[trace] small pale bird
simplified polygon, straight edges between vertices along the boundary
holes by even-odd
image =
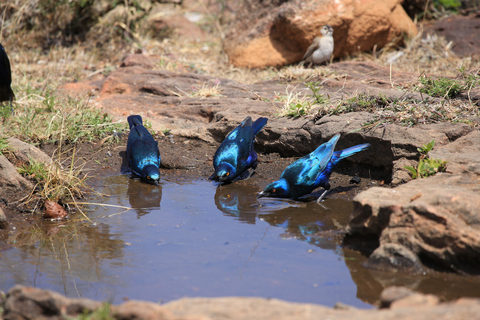
[[[333,52],[334,47],[333,29],[330,25],[326,25],[321,28],[321,37],[316,37],[313,42],[309,47],[303,57],[301,64],[302,66],[306,63],[309,63],[309,67],[313,64],[320,64],[329,61]]]

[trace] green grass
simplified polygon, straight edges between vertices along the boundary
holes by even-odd
[[[7,138],[1,137],[0,138],[0,155],[2,155],[7,151],[8,147],[8,143]]]
[[[320,91],[322,87],[321,86],[318,82],[306,82],[305,84],[312,92],[311,96],[314,100],[314,103],[320,105],[324,104],[329,102],[329,99],[324,97],[324,95],[318,92]]]
[[[86,311],[83,314],[78,316],[74,318],[70,318],[70,319],[75,320],[114,320],[113,315],[112,317],[110,306],[112,306],[108,303],[103,303],[102,306],[93,312],[90,313]]]
[[[64,142],[73,143],[81,141],[90,141],[103,138],[125,127],[117,123],[113,123],[111,116],[89,106],[87,99],[78,99],[67,97],[62,99],[49,90],[45,92],[33,89],[28,86],[24,91],[26,94],[21,103],[16,103],[14,107],[16,113],[4,115],[4,120],[3,125],[0,129],[0,133],[5,136],[11,136],[19,138],[21,140],[36,143],[55,143]]]
[[[276,93],[275,102],[282,102],[282,106],[277,114],[280,117],[291,117],[296,118],[304,116],[308,116],[312,114],[312,110],[331,101],[320,93],[321,87],[320,83],[314,82],[306,82],[305,85],[310,89],[312,93],[308,95],[303,94],[297,90],[296,92],[297,86],[290,90],[288,85],[284,94]]]
[[[480,76],[477,74],[469,74],[463,69],[459,69],[460,73],[459,77],[462,79],[455,79],[443,77],[434,78],[423,75],[419,79],[420,84],[415,87],[417,91],[428,94],[433,97],[438,97],[446,99],[451,99],[455,98],[463,92],[470,90],[476,86],[480,83]]]
[[[433,159],[428,156],[428,153],[434,148],[435,142],[433,139],[431,142],[427,144],[422,147],[417,149],[420,154],[419,162],[416,167],[410,166],[405,166],[404,168],[410,171],[413,180],[414,179],[423,178],[434,175],[439,172],[444,172],[446,169],[446,164],[449,162],[438,159]]]
[[[289,91],[289,86],[287,86],[284,93],[276,93],[275,102],[281,102],[282,106],[277,114],[278,117],[291,117],[296,118],[301,116],[305,116],[309,114],[312,106],[310,101],[308,97],[304,95],[297,91],[295,91],[296,87],[290,90]]]

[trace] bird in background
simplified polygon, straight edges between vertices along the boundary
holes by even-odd
[[[3,46],[0,43],[0,102],[9,101],[11,110],[13,113],[12,101],[16,98],[11,88],[11,81],[12,83],[10,62],[7,54]]]
[[[134,174],[135,175],[140,177],[144,181],[153,184],[158,184],[160,177],[159,167],[161,162],[160,151],[159,153],[158,144],[150,133],[143,125],[141,116],[137,115],[130,115],[127,119],[130,129],[127,145],[127,157],[128,163]]]
[[[329,179],[333,169],[341,160],[370,147],[370,144],[362,144],[338,151],[334,151],[336,145],[341,135],[337,134],[327,142],[321,145],[311,153],[299,159],[288,166],[283,172],[279,180],[268,185],[263,191],[258,194],[257,198],[263,197],[290,198],[297,199],[311,192],[320,186],[325,189],[321,196],[318,198],[317,203],[321,201],[330,188]]]
[[[301,66],[308,62],[308,68],[313,64],[320,64],[324,62],[328,62],[332,55],[334,49],[333,28],[329,25],[325,25],[320,30],[322,37],[316,37],[312,43],[307,50],[302,59]]]
[[[239,177],[251,167],[252,170],[247,178],[252,175],[257,166],[257,154],[254,148],[254,141],[257,134],[266,124],[269,119],[261,117],[252,123],[251,117],[247,116],[240,124],[240,125],[230,132],[221,144],[214,155],[213,164],[215,171],[209,179],[224,183],[228,183]]]

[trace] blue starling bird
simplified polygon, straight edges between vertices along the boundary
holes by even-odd
[[[15,98],[15,96],[11,88],[11,83],[12,81],[11,76],[11,72],[10,61],[4,48],[0,43],[0,102],[6,101],[10,101],[10,106],[13,113],[13,109],[12,102]]]
[[[324,188],[325,190],[316,202],[320,202],[330,188],[329,179],[334,167],[343,159],[368,148],[370,144],[362,144],[351,147],[347,149],[333,152],[336,144],[341,134],[337,134],[327,142],[321,145],[311,153],[299,159],[288,166],[283,172],[279,180],[268,185],[263,191],[258,194],[257,198],[264,197],[289,198],[297,199],[311,192],[320,186]]]
[[[127,148],[127,157],[128,163],[134,174],[140,177],[144,181],[153,184],[158,184],[160,177],[159,167],[161,160],[158,144],[147,129],[143,125],[141,116],[137,115],[132,115],[127,118],[130,128],[130,133],[128,137]]]
[[[266,125],[268,119],[261,117],[252,123],[251,117],[247,116],[240,124],[240,125],[230,132],[221,144],[214,155],[213,164],[215,171],[213,175],[209,179],[225,183],[231,182],[237,178],[249,168],[256,169],[257,165],[257,154],[254,148],[254,142],[256,134]],[[253,170],[249,176],[253,173]]]

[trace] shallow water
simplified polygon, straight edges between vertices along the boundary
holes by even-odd
[[[120,303],[125,299],[138,299],[163,302],[183,297],[252,296],[279,298],[290,301],[318,303],[332,307],[338,301],[365,309],[377,301],[382,288],[387,285],[406,285],[417,290],[438,293],[445,299],[452,299],[462,295],[480,296],[479,281],[447,275],[404,276],[368,271],[360,265],[364,258],[355,252],[342,249],[338,244],[339,228],[346,225],[352,208],[352,202],[328,198],[322,206],[312,202],[298,202],[269,199],[256,199],[258,188],[254,179],[218,187],[210,181],[199,180],[183,183],[163,180],[160,186],[151,186],[124,176],[107,177],[98,191],[111,196],[92,198],[88,201],[104,205],[89,205],[87,214],[93,222],[83,221],[60,223],[40,221],[34,227],[19,233],[9,242],[16,242],[17,247],[2,252],[0,262],[0,289],[7,290],[15,284],[23,284],[57,291],[71,297],[84,297]]]

